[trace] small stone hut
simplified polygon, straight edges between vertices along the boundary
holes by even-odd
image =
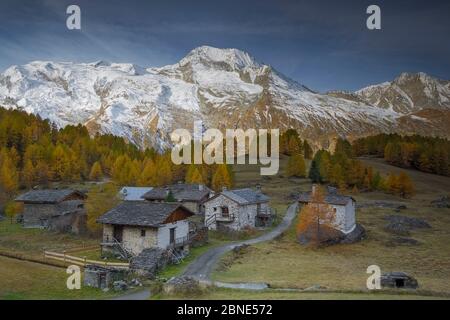
[[[84,202],[87,197],[84,193],[76,190],[66,189],[54,190],[50,188],[45,190],[32,190],[16,198],[15,201],[23,203],[23,211],[22,216],[23,226],[29,228],[43,228],[55,231],[62,232],[82,233],[86,231],[86,223],[87,219]]]
[[[85,286],[103,289],[111,287],[115,281],[123,280],[126,276],[127,272],[126,270],[122,270],[95,265],[86,265],[84,269],[84,280],[83,282]]]
[[[381,276],[381,284],[382,288],[387,288],[408,289],[417,289],[418,287],[418,283],[416,279],[403,272],[389,272],[391,273],[386,273]]]

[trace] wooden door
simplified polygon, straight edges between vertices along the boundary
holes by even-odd
[[[123,239],[123,226],[119,226],[115,225],[114,228],[113,232],[113,236],[117,241],[121,243]]]
[[[175,233],[176,228],[170,228],[170,244],[174,244],[175,243],[176,235],[176,231]]]

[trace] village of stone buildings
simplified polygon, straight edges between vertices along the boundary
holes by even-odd
[[[372,297],[367,285],[368,267],[379,267],[381,274],[381,290],[388,292],[390,299],[406,292],[414,297],[426,294],[445,296],[449,290],[447,262],[449,233],[449,177],[395,167],[381,159],[366,157],[347,161],[353,165],[345,169],[363,173],[360,188],[351,188],[336,179],[339,169],[335,163],[325,181],[321,181],[321,165],[330,154],[318,150],[315,155],[281,154],[280,173],[270,177],[261,177],[259,165],[233,165],[233,183],[219,187],[181,180],[173,183],[143,186],[121,184],[107,177],[75,183],[52,183],[19,190],[13,199],[19,209],[15,215],[0,217],[0,273],[3,285],[0,298],[6,297],[13,292],[23,297],[42,298],[104,298],[127,295],[128,290],[150,290],[152,298],[178,292],[175,296],[181,298],[194,294],[206,298],[226,298],[231,294],[241,298],[280,297],[280,290],[288,290],[290,297],[299,299],[312,292],[325,297],[335,290],[346,292],[362,291],[358,297]],[[66,266],[77,265],[82,273],[82,287],[79,293],[66,287]],[[416,190],[395,183],[395,192],[389,186],[405,173]],[[50,294],[39,289],[43,283],[48,283]],[[154,288],[154,284],[162,284],[162,288]]]
[[[155,279],[159,272],[171,264],[178,264],[188,256],[192,247],[205,246],[208,242],[208,232],[217,230],[232,243],[239,233],[248,230],[258,230],[262,231],[273,228],[276,212],[270,205],[270,199],[262,190],[259,184],[252,187],[233,189],[224,188],[220,191],[216,192],[202,184],[188,184],[180,182],[162,187],[145,187],[123,186],[116,196],[120,200],[119,204],[99,217],[96,222],[102,225],[102,236],[99,244],[102,258],[112,257],[126,263],[109,263],[102,261],[84,261],[84,285],[106,290],[111,287],[121,291],[129,286],[124,280],[130,274],[149,279]],[[296,236],[299,244],[308,245],[315,241],[319,244],[353,243],[364,239],[365,230],[357,221],[355,200],[352,196],[339,194],[337,188],[329,187],[325,189],[318,185],[312,184],[312,191],[299,193],[290,209],[296,212],[298,207],[320,208],[313,218],[316,222],[310,223]],[[40,189],[29,191],[19,196],[14,200],[23,204],[23,213],[17,218],[24,228],[38,228],[60,233],[68,233],[83,235],[86,231],[86,212],[84,204],[87,195],[81,191],[72,189]],[[417,281],[403,272],[394,272],[383,276],[383,286],[417,288]],[[173,278],[168,281],[186,286],[184,282],[206,279],[201,266],[199,271],[188,272],[185,277]],[[55,253],[46,253],[48,259],[64,259],[68,262],[81,262],[68,255]],[[133,278],[134,284],[142,285],[140,281]],[[233,247],[240,249],[246,243]]]

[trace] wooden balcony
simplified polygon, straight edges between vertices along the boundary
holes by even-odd
[[[272,216],[276,214],[276,211],[272,208],[268,208],[264,209],[259,209],[257,212],[257,216],[260,217],[268,217]]]
[[[233,214],[229,214],[225,215],[218,214],[215,216],[215,220],[217,221],[224,222],[231,222],[235,220],[235,218]]]
[[[171,248],[177,248],[182,247],[190,243],[190,238],[188,234],[187,236],[181,237],[176,238],[174,242],[170,243],[169,246]]]

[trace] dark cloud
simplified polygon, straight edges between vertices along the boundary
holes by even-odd
[[[103,59],[121,62],[132,62],[147,66],[157,66],[175,62],[194,47],[205,44],[221,47],[236,47],[249,52],[259,60],[272,65],[287,75],[317,90],[340,89],[353,90],[371,83],[389,80],[402,71],[423,71],[442,78],[450,78],[450,43],[447,38],[450,33],[450,1],[368,1],[364,0],[328,1],[281,0],[275,1],[210,1],[177,1],[173,0],[157,1],[105,1],[70,0],[22,1],[3,0],[0,4],[0,68],[4,69],[13,64],[21,64],[33,60],[88,61]],[[382,8],[382,31],[368,31],[365,26],[367,5],[377,3]],[[65,28],[66,8],[70,4],[79,4],[82,11],[82,31],[70,31]]]

